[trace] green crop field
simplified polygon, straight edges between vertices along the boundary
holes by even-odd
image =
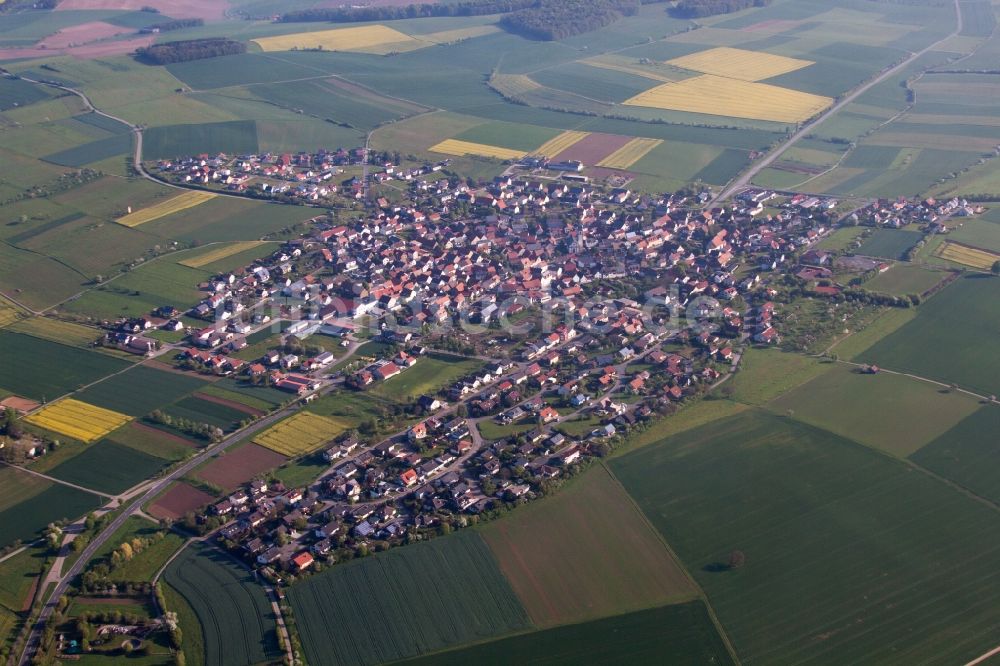
[[[181,418],[218,427],[228,432],[237,428],[240,422],[248,418],[247,413],[225,405],[201,399],[195,396],[188,396],[166,407],[164,411],[175,418]]]
[[[209,384],[196,375],[187,375],[155,369],[147,366],[138,365],[128,371],[109,378],[90,387],[76,396],[79,400],[136,417],[145,415]]]
[[[654,86],[656,82],[644,77],[628,73],[595,67],[581,63],[568,63],[531,73],[531,79],[544,86],[571,91],[589,98],[601,101],[620,103]]]
[[[169,463],[165,460],[108,440],[103,440],[85,448],[83,452],[51,469],[48,474],[56,478],[85,487],[111,494],[121,493],[158,472]]]
[[[18,539],[26,541],[36,536],[51,522],[65,518],[72,520],[101,505],[101,499],[96,495],[58,484],[53,485],[27,500],[0,511],[0,547],[7,545]]]
[[[500,571],[483,539],[475,532],[463,532],[451,536],[409,546],[333,567],[292,587],[288,592],[308,661],[319,666],[350,664],[378,664],[525,629],[529,626],[527,615]]]
[[[1000,610],[992,600],[1000,588],[1000,577],[991,564],[1000,547],[997,512],[931,477],[816,428],[758,412],[748,412],[669,439],[612,461],[612,469],[700,582],[742,661],[749,663],[964,663],[993,647]],[[721,565],[735,549],[745,553],[746,565],[733,571]]]
[[[910,456],[910,460],[994,502],[1000,502],[1000,467],[997,463],[1000,453],[996,445],[996,433],[1000,431],[1000,407],[993,405],[985,405],[939,437]]]
[[[205,271],[186,267],[162,258],[137,268],[114,282],[89,291],[79,298],[63,306],[68,311],[97,318],[113,318],[121,316],[134,316],[147,315],[154,309],[168,304],[182,310],[189,309],[201,300],[203,293],[197,290],[197,285],[211,276]]]
[[[130,134],[120,134],[95,141],[47,155],[43,159],[58,165],[74,167],[80,167],[119,155],[124,156],[132,149],[132,138]]]
[[[150,128],[144,133],[143,152],[143,159],[177,158],[205,153],[212,155],[221,152],[232,154],[256,153],[258,149],[256,124],[253,120],[210,123],[171,125]]]
[[[572,666],[579,664],[732,664],[733,660],[718,635],[702,602],[696,601],[525,634],[407,661],[407,666],[464,666],[468,664],[496,665],[515,664],[523,665]]]
[[[520,508],[509,516],[487,525],[480,531],[536,627],[547,627],[615,615],[694,598],[698,592],[685,572],[674,560],[659,537],[637,510],[629,497],[603,466],[596,466],[551,497]]]
[[[773,401],[767,406],[777,414],[791,414],[796,419],[823,428],[852,440],[904,457],[946,432],[977,409],[978,401],[962,393],[943,391],[942,387],[900,375],[884,372],[877,375],[860,374],[853,366],[838,364],[835,368]]]
[[[206,665],[237,666],[280,659],[274,614],[263,590],[246,569],[229,555],[209,546],[195,545],[173,561],[164,574],[164,580],[185,598],[197,616],[204,637]]]
[[[142,225],[142,231],[165,238],[192,243],[206,243],[245,240],[258,240],[267,235],[277,233],[286,228],[294,226],[314,216],[316,211],[301,206],[236,199],[228,197],[218,197],[200,205]]]
[[[870,237],[866,239],[857,251],[859,255],[885,258],[890,259],[903,259],[905,254],[921,240],[923,236],[920,232],[903,230],[876,229]]]
[[[6,111],[13,108],[23,107],[50,98],[45,88],[17,79],[2,78],[0,82],[0,111]]]
[[[44,399],[52,400],[83,385],[93,382],[104,376],[127,368],[130,363],[103,354],[87,351],[25,335],[0,330],[0,365],[4,370],[0,382],[0,386],[22,396],[38,400]]]
[[[456,380],[478,370],[484,365],[481,361],[439,354],[431,354],[422,358],[412,367],[403,371],[403,373],[379,385],[374,391],[393,400],[404,401],[411,401],[423,394],[434,394],[450,385]]]
[[[561,133],[558,129],[499,121],[483,123],[454,136],[458,140],[530,152],[535,150]]]
[[[860,359],[891,369],[908,372],[947,383],[952,383],[988,394],[1000,394],[1000,355],[988,351],[995,340],[995,333],[1000,327],[1000,309],[995,306],[1000,296],[1000,279],[984,276],[970,276],[956,281],[920,307],[917,317],[861,354]]]

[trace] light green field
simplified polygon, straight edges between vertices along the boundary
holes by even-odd
[[[948,273],[913,264],[897,263],[886,272],[879,275],[864,284],[864,288],[872,291],[903,296],[911,294],[919,295],[932,288],[948,277]]]
[[[877,375],[860,374],[853,366],[838,364],[834,369],[768,404],[770,410],[825,429],[850,439],[902,457],[907,456],[947,431],[976,410],[979,404],[975,399],[957,392],[943,392],[941,387],[904,376],[884,372]]]
[[[822,362],[816,358],[794,353],[784,352],[773,348],[763,349],[748,348],[741,359],[739,372],[724,386],[732,386],[731,399],[749,405],[762,405],[828,371],[832,368],[831,364]]]
[[[476,371],[484,365],[481,361],[437,354],[433,354],[422,358],[411,368],[405,370],[399,375],[379,384],[373,391],[390,399],[401,401],[412,401],[424,394],[432,395],[445,388],[458,379]]]

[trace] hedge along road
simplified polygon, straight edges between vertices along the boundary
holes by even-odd
[[[174,482],[210,458],[224,451],[231,446],[272,425],[277,421],[297,411],[301,399],[297,399],[287,406],[233,433],[214,446],[210,446],[175,469],[151,486],[118,515],[104,530],[94,537],[69,570],[65,572],[49,596],[32,628],[24,649],[18,662],[21,666],[27,666],[37,649],[46,623],[53,613],[61,596],[65,593],[71,581],[80,574],[85,564],[92,558],[94,554],[124,523],[128,518],[141,510],[142,505],[154,498]],[[316,395],[322,395],[339,386],[336,382],[330,382],[318,391]],[[355,349],[349,352],[348,356],[354,353]]]
[[[739,176],[705,205],[710,208],[718,202],[726,200],[748,185],[755,176],[773,163],[799,140],[812,132],[820,125],[870,89],[909,65],[944,42],[958,35],[963,29],[963,18],[959,0],[954,0],[956,15],[956,27],[954,31],[940,40],[911,55],[896,65],[886,70],[875,78],[852,91],[815,119],[805,124],[786,141]]]

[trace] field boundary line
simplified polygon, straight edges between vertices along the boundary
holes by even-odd
[[[605,462],[601,460],[599,464],[621,490],[640,517],[641,520],[662,544],[670,556],[684,573],[705,605],[712,622],[732,659],[734,664],[740,665],[742,663],[729,636],[714,610],[706,592],[694,578],[664,536],[651,522],[643,510]]]
[[[54,483],[62,485],[98,496],[110,500],[115,500],[116,496],[74,484],[21,466],[8,463],[0,460],[0,464],[13,468]]]

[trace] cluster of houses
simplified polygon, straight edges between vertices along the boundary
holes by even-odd
[[[928,198],[921,200],[911,200],[904,197],[893,199],[880,199],[850,214],[851,221],[860,225],[877,227],[900,228],[915,224],[920,225],[929,233],[948,233],[949,229],[948,219],[954,217],[963,218],[983,213],[983,207],[969,202],[962,198],[954,197],[945,201],[940,201],[934,198]]]

